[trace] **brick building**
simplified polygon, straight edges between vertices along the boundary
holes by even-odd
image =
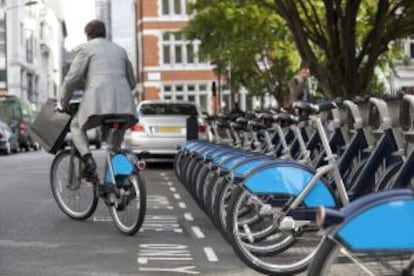
[[[200,59],[198,55],[199,42],[187,41],[179,31],[186,26],[189,19],[187,12],[187,0],[138,0],[137,5],[137,25],[138,57],[137,70],[139,81],[138,89],[141,99],[154,99],[183,100],[197,103],[202,111],[211,112],[212,85],[217,78],[213,71],[213,66],[206,61]],[[228,106],[229,96],[227,91],[222,93],[222,102]]]

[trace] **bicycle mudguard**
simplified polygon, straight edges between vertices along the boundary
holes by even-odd
[[[265,158],[267,159],[272,158],[271,156],[267,156],[253,153],[246,153],[246,155],[242,155],[236,156],[228,160],[219,165],[221,169],[229,171],[234,169],[239,165],[246,163],[244,162],[248,162],[251,160],[261,159]]]
[[[224,163],[228,161],[229,160],[233,160],[234,158],[238,158],[244,156],[245,152],[244,154],[243,152],[234,150],[235,151],[227,152],[221,156],[213,160],[213,164],[217,166],[219,166]]]
[[[372,194],[359,199],[341,209],[341,213],[344,215],[345,219],[339,226],[329,229],[329,235],[334,235],[334,237],[353,251],[383,251],[414,250],[414,192],[408,189],[402,189],[398,190],[393,190]]]
[[[198,143],[198,141],[192,140],[190,141],[188,141],[181,146],[180,147],[180,151],[189,151],[194,148],[202,144],[203,143]]]
[[[243,182],[243,187],[252,193],[258,195],[289,195],[298,196],[313,178],[315,173],[307,167],[297,163],[294,163],[284,160],[281,162],[260,168],[250,173]],[[319,207],[317,206],[333,207],[337,206],[336,200],[333,194],[328,187],[322,180],[318,180],[316,184],[304,198],[303,203],[308,207]]]
[[[133,173],[134,169],[134,167],[127,156],[123,154],[117,154],[113,156],[111,160],[113,171],[114,176],[127,176]],[[104,177],[106,183],[112,183],[112,179],[111,174],[109,168],[106,168],[105,177],[105,179]]]

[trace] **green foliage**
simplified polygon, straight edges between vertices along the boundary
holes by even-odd
[[[311,64],[311,71],[317,78],[326,96],[340,96],[344,97],[362,94],[368,94],[383,88],[376,72],[388,75],[393,69],[393,61],[402,57],[401,47],[395,42],[414,33],[414,1],[409,0],[284,0],[273,0],[274,5],[278,14],[283,17],[292,34],[302,58]],[[268,3],[268,0],[262,0],[263,3]]]
[[[256,0],[198,0],[190,7],[196,12],[185,31],[188,39],[196,39],[201,40],[200,55],[212,61],[220,72],[226,76],[234,92],[242,86],[247,88],[254,96],[269,92],[280,98],[287,90],[287,82],[299,65],[300,59],[294,45],[292,36],[283,19],[265,4]]]

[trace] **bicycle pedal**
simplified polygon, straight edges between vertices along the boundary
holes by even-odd
[[[107,194],[103,199],[106,205],[109,206],[114,206],[115,204],[113,201],[112,202]]]

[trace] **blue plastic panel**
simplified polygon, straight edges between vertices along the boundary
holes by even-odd
[[[245,160],[251,156],[240,156],[236,158],[234,158],[225,162],[222,166],[224,169],[228,170],[232,168],[237,164]]]
[[[345,242],[351,249],[356,251],[377,250],[414,250],[414,199],[398,200],[391,202],[387,202],[377,205],[362,212],[343,224],[337,232],[337,236]]]
[[[272,161],[275,161],[265,157],[262,159],[257,160],[253,160],[237,167],[234,170],[234,174],[243,175],[244,175],[252,170]]]
[[[126,156],[125,156],[121,154],[116,154],[118,155],[113,156],[112,160],[113,171],[115,176],[120,175],[129,175],[133,172],[134,168],[129,161]],[[111,183],[112,181],[109,169],[108,167],[105,174],[105,182]]]
[[[235,156],[240,155],[240,152],[230,151],[232,152],[229,152],[225,154],[219,156],[213,160],[213,162],[215,165],[219,165],[220,164],[226,160]]]
[[[286,194],[295,196],[299,195],[311,180],[313,178],[314,174],[303,168],[283,165],[285,166],[277,166],[260,170],[249,176],[243,185],[251,192],[259,195],[270,194]],[[304,202],[306,206],[311,207],[325,206],[326,207],[335,207],[336,205],[334,197],[322,181],[319,180],[305,198]]]

